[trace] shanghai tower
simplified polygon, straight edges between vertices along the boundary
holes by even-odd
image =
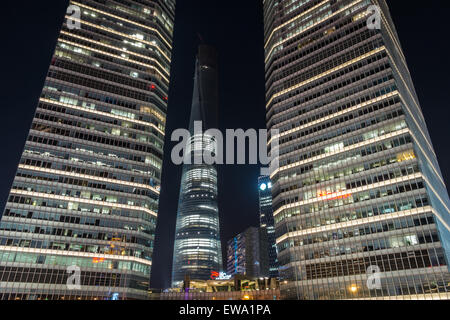
[[[175,287],[182,282],[188,274],[190,279],[201,280],[210,279],[212,271],[222,271],[222,255],[220,238],[219,217],[217,198],[218,194],[217,181],[217,170],[215,165],[210,165],[203,162],[193,161],[189,164],[185,162],[183,166],[177,217],[172,274],[172,282]],[[214,48],[204,45],[200,45],[197,57],[195,71],[193,97],[189,128],[190,136],[185,157],[192,159],[206,151],[212,149],[215,153],[215,142],[213,138],[194,129],[196,123],[201,122],[204,130],[217,128],[218,120],[218,96],[217,53]]]

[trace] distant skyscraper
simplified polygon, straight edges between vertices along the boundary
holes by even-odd
[[[212,137],[194,132],[194,122],[201,122],[204,131],[218,127],[218,76],[217,53],[212,47],[201,45],[198,53],[195,71],[194,90],[189,129],[191,136],[188,146],[188,152],[193,164],[184,164],[182,174],[177,219],[173,261],[172,282],[174,286],[182,282],[187,274],[193,280],[210,280],[212,270],[218,272],[222,271],[222,257],[219,222],[219,216],[217,200],[218,191],[217,186],[217,170],[215,165],[195,164],[195,155],[202,155],[205,149],[216,148]]]
[[[277,278],[279,275],[275,232],[273,212],[272,205],[272,184],[269,176],[262,176],[258,178],[259,199],[260,217],[260,226],[264,229],[267,234],[267,247],[269,258],[269,270],[271,278]]]
[[[449,277],[450,235],[449,198],[394,24],[385,1],[322,0],[302,0],[290,1],[268,0],[264,2],[267,115],[267,128],[280,130],[279,136],[271,137],[280,141],[280,167],[271,174],[274,214],[281,276],[291,281],[283,289],[284,296],[296,299],[347,299],[368,298],[393,299],[450,298]],[[377,16],[381,24],[381,30],[376,27]]]
[[[227,273],[230,275],[241,274],[252,278],[269,277],[269,257],[267,249],[268,245],[267,240],[267,234],[265,229],[263,228],[250,227],[242,233],[228,241],[227,254]]]
[[[148,289],[158,208],[168,94],[175,4],[175,0],[121,1],[78,0],[69,2],[81,10],[81,19],[74,15],[64,23],[17,172],[0,225],[0,299],[146,299]],[[75,265],[81,269],[80,289],[66,285],[77,285],[75,269],[68,273],[67,268]]]

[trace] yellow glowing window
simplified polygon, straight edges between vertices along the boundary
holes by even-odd
[[[154,116],[160,121],[163,123],[165,123],[165,117],[153,109],[150,108],[145,106],[141,106],[140,110],[143,114],[144,113],[150,114]]]
[[[415,152],[411,150],[409,151],[408,151],[401,153],[397,155],[397,161],[400,162],[401,162],[414,159],[416,158]]]
[[[364,12],[362,12],[352,17],[354,18],[352,18],[353,22],[354,22],[361,19],[366,17],[368,14],[368,12],[366,11]]]

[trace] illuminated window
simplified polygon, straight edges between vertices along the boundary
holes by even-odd
[[[413,150],[409,150],[409,151],[404,152],[397,155],[397,161],[400,162],[411,160],[416,158],[415,154]]]

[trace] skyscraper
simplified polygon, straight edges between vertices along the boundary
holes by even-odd
[[[152,263],[152,256],[158,208],[170,70],[175,0],[112,1],[108,0],[78,0],[70,2],[71,6],[59,36],[52,61],[0,225],[0,299],[145,299],[147,294]]]
[[[396,30],[385,0],[342,0],[338,1],[306,0],[287,1],[269,0],[264,2],[267,123],[268,129],[280,129],[279,135],[271,138],[280,141],[280,167],[271,174],[274,212],[281,277],[291,281],[282,289],[285,296],[294,299],[396,299],[449,298],[450,215],[448,195]]]
[[[259,199],[260,217],[260,227],[264,229],[267,234],[267,247],[269,259],[269,276],[272,278],[276,278],[279,276],[275,231],[273,214],[272,203],[272,184],[269,176],[260,176],[258,179]]]
[[[264,228],[251,227],[228,241],[227,250],[227,271],[228,275],[232,275],[241,274],[251,278],[269,277],[269,259],[267,233]]]
[[[209,165],[202,161],[195,161],[196,156],[202,156],[205,150],[216,151],[216,143],[213,137],[195,130],[195,122],[201,122],[204,131],[218,127],[218,76],[217,53],[214,48],[204,45],[200,45],[196,61],[193,98],[189,129],[191,137],[188,143],[187,158],[191,158],[191,164],[185,163],[183,167],[178,208],[174,249],[172,277],[172,282],[175,287],[184,280],[187,274],[194,280],[210,280],[212,270],[218,272],[222,271],[222,259],[218,205],[217,200],[218,191],[217,186],[217,170],[215,165]]]

